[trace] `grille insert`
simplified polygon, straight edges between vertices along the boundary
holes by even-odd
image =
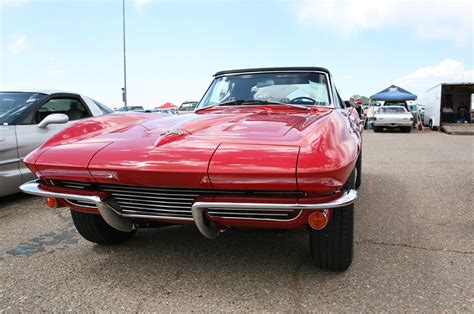
[[[170,189],[162,189],[139,187],[108,185],[98,184],[97,189],[110,193],[114,199],[120,206],[122,213],[136,215],[140,214],[151,215],[159,217],[169,217],[192,218],[191,208],[195,198],[201,194],[193,191]]]
[[[227,195],[234,196],[243,196],[252,193],[266,195],[289,195],[301,194],[301,192],[270,192],[226,191],[204,190],[176,189],[171,189],[131,186],[127,186],[108,184],[94,184],[82,182],[60,181],[55,181],[54,185],[77,189],[97,190],[110,193],[113,199],[120,207],[119,211],[126,216],[137,217],[144,216],[148,217],[165,218],[193,219],[191,209],[195,199],[199,196]],[[210,218],[232,219],[271,220],[285,221],[294,219],[301,213],[299,211],[284,209],[273,209],[269,210],[255,209],[237,209],[213,208],[208,210],[208,214]],[[67,200],[72,204],[84,207],[96,207],[95,204],[73,200]]]

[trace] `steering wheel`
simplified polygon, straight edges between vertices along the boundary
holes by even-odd
[[[294,104],[303,103],[303,104],[306,103],[311,102],[311,104],[315,104],[316,102],[316,100],[310,97],[301,96],[303,97],[298,97],[291,100],[290,103]]]

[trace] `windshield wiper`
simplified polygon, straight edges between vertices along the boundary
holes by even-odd
[[[230,100],[207,107],[196,110],[197,111],[215,107],[220,106],[244,105],[260,104],[265,105],[265,104],[272,105],[282,105],[297,108],[306,110],[310,110],[311,109],[307,107],[302,105],[287,103],[280,102],[276,101],[264,100]]]

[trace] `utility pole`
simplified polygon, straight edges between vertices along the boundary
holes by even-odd
[[[122,96],[125,107],[127,106],[127,86],[126,67],[126,36],[125,32],[126,28],[125,21],[125,0],[122,0],[123,26],[123,64],[124,82],[124,86],[122,89]]]

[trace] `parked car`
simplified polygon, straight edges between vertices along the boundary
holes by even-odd
[[[384,128],[397,128],[405,132],[410,132],[413,122],[413,117],[411,113],[405,107],[401,106],[382,106],[375,112],[374,119],[374,132],[382,132]]]
[[[368,107],[365,114],[364,129],[372,129],[374,124],[374,117],[376,112],[381,105],[381,103],[377,102],[372,102]]]
[[[192,113],[196,108],[199,102],[195,101],[184,101],[177,109],[177,114],[185,114]]]
[[[121,243],[133,236],[135,230],[144,227],[159,227],[161,223],[182,224],[194,223],[203,236],[213,239],[228,228],[260,228],[283,229],[308,228],[311,252],[316,266],[333,270],[346,270],[351,263],[353,254],[354,203],[361,176],[361,125],[356,109],[345,106],[338,93],[328,70],[314,67],[249,69],[218,72],[194,113],[187,115],[164,116],[133,113],[108,115],[77,124],[59,133],[25,159],[29,168],[40,176],[40,180],[21,185],[24,192],[48,197],[48,206],[67,206],[71,208],[73,222],[81,235],[89,241],[105,244]]]
[[[8,195],[19,191],[19,185],[32,179],[36,176],[28,170],[22,161],[25,156],[39,146],[58,131],[68,126],[74,121],[85,118],[104,115],[113,111],[109,108],[90,98],[74,93],[47,91],[9,92],[5,91],[0,93],[0,197]]]
[[[122,112],[127,112],[131,111],[140,112],[145,112],[145,110],[143,106],[123,106],[118,109],[115,111]]]

